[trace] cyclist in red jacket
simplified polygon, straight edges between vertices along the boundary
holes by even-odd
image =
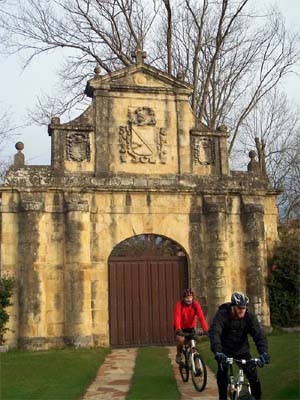
[[[182,299],[178,301],[175,305],[174,312],[174,326],[176,338],[176,346],[177,350],[176,359],[176,363],[180,364],[182,356],[182,352],[185,338],[182,335],[182,333],[194,333],[197,321],[196,320],[196,315],[200,322],[203,331],[205,332],[209,329],[203,313],[200,303],[193,299],[194,295],[193,291],[190,289],[185,289],[182,296]]]

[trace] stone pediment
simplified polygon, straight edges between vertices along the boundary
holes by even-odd
[[[85,92],[88,97],[93,97],[95,90],[129,91],[142,91],[149,92],[153,91],[164,92],[175,92],[190,95],[192,94],[192,86],[189,84],[155,68],[146,64],[136,64],[102,76],[101,75],[97,75],[87,82]]]

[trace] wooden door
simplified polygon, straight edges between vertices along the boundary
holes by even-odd
[[[165,345],[174,343],[173,318],[173,311],[175,303],[180,297],[183,289],[187,286],[188,278],[186,257],[175,257],[169,257],[130,259],[123,257],[112,257],[109,261],[109,285],[110,341],[111,346],[120,347],[150,345]]]

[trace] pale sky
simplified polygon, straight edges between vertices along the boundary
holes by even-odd
[[[0,55],[0,104],[1,110],[6,109],[10,107],[15,116],[15,124],[20,124],[26,120],[26,115],[27,109],[35,104],[37,96],[41,95],[42,92],[53,92],[54,85],[57,81],[55,76],[55,72],[59,65],[59,53],[55,52],[55,57],[51,55],[38,57],[24,72],[21,68],[21,62],[19,56],[13,56],[6,58]],[[16,153],[14,145],[18,141],[22,141],[25,146],[24,151],[26,164],[41,165],[50,164],[50,138],[48,135],[46,127],[28,126],[20,130],[18,135],[0,151],[0,158],[11,157]],[[289,27],[296,27],[300,25],[300,0],[279,0],[277,2],[285,17]],[[284,86],[289,98],[300,104],[300,78],[295,76],[287,79]],[[272,0],[259,0],[266,4]]]

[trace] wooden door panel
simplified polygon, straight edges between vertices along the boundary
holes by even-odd
[[[109,266],[109,285],[110,339],[111,346],[133,346],[159,344],[169,344],[174,342],[174,334],[172,325],[173,317],[173,308],[187,282],[187,267],[185,257],[166,257],[142,259],[115,258],[110,259]]]

